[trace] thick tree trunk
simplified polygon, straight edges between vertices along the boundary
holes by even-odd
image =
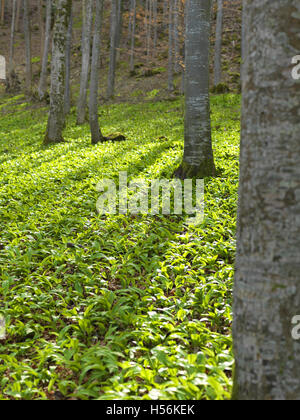
[[[50,110],[46,135],[43,144],[58,143],[63,141],[62,133],[65,125],[64,100],[65,88],[65,61],[66,35],[71,11],[72,1],[70,0],[56,0],[55,3],[56,8],[55,17],[55,22],[53,31],[52,52],[51,75],[50,104]]]
[[[29,9],[29,4],[28,0],[23,0],[23,9],[24,17],[23,15],[24,23],[24,30],[25,44],[26,66],[26,90],[27,94],[30,94],[32,89],[32,72],[31,51],[31,30],[30,26]]]
[[[42,66],[39,84],[38,89],[38,95],[40,100],[43,100],[45,97],[47,89],[47,77],[48,57],[50,45],[51,33],[52,8],[53,0],[47,0],[46,7],[46,20],[45,31],[44,46],[43,51]]]
[[[183,178],[195,176],[202,178],[215,175],[215,169],[212,146],[211,135],[210,105],[209,92],[209,60],[210,38],[210,18],[211,0],[188,0],[187,11],[186,42],[186,66],[185,89],[186,114],[185,117],[185,138],[183,164],[175,174]]]
[[[94,30],[93,44],[92,57],[91,74],[90,95],[90,104],[89,108],[90,120],[90,124],[92,144],[97,144],[103,140],[103,136],[100,129],[98,117],[98,91],[99,69],[100,62],[101,42],[102,17],[103,7],[103,0],[96,0],[96,10]]]
[[[300,52],[299,29],[300,25],[299,0],[246,0],[244,6],[246,46],[243,81],[241,164],[238,220],[236,272],[234,292],[234,346],[236,361],[234,399],[245,400],[300,400],[300,343],[292,338],[292,318],[300,313],[300,143],[299,139],[300,127],[299,105],[300,101],[300,81],[292,79],[291,58]]]
[[[221,61],[222,46],[223,24],[223,0],[218,0],[218,9],[217,16],[216,35],[215,48],[214,69],[214,86],[218,86],[221,82],[221,78],[222,74],[221,69]]]
[[[82,29],[82,64],[81,71],[80,90],[77,108],[77,124],[84,124],[86,120],[87,100],[87,94],[88,88],[90,67],[91,39],[91,33],[93,13],[93,0],[83,0],[82,7],[83,18]]]

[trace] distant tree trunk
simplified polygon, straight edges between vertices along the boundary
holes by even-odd
[[[43,4],[42,0],[38,0],[38,14],[39,18],[40,34],[40,53],[41,59],[43,56],[44,41],[45,35],[45,30],[44,19]]]
[[[185,63],[186,49],[185,44],[186,46],[186,36],[187,28],[186,30],[187,20],[187,10],[188,0],[186,0],[184,4],[183,20],[183,24],[184,40],[182,50],[182,59],[181,70],[182,74],[181,81],[181,85],[180,89],[182,95],[183,94],[185,93]]]
[[[68,27],[71,10],[72,2],[71,0],[56,0],[55,3],[56,8],[55,15],[55,20],[53,32],[52,51],[51,76],[50,103],[50,110],[46,135],[44,140],[44,144],[58,143],[63,141],[62,133],[65,125],[64,101],[65,87],[65,59],[66,39],[66,35]]]
[[[174,89],[174,0],[170,0],[169,3],[169,47],[168,68],[168,91],[173,93]]]
[[[132,15],[131,34],[131,43],[130,62],[130,71],[133,72],[135,68],[134,65],[134,61],[135,45],[135,41],[136,21],[136,0],[132,0]]]
[[[71,57],[72,43],[73,21],[73,17],[72,8],[71,8],[69,21],[67,33],[66,44],[66,62],[65,67],[66,65],[65,74],[65,92],[64,109],[65,115],[69,114],[71,107]]]
[[[168,27],[168,4],[169,0],[164,0],[163,3],[163,30],[166,31]]]
[[[247,50],[245,54],[243,85],[241,163],[237,241],[237,254],[234,293],[234,348],[236,360],[234,393],[233,398],[239,400],[300,400],[300,341],[292,336],[292,319],[300,312],[300,228],[299,205],[300,177],[300,143],[299,139],[300,125],[299,113],[300,93],[300,81],[292,78],[289,66],[292,57],[299,53],[299,9],[299,0],[245,0],[245,31]]]
[[[29,9],[29,5],[28,0],[23,0],[23,9],[24,17],[23,15],[24,23],[24,30],[25,44],[26,66],[26,91],[29,95],[30,94],[32,90],[32,72],[31,51],[31,30],[30,26]]]
[[[147,58],[149,59],[151,55],[151,45],[152,27],[152,1],[150,0],[148,1],[148,5],[147,14],[148,12],[147,19]]]
[[[173,22],[174,28],[174,69],[175,73],[179,73],[180,71],[180,57],[179,50],[180,52],[179,32],[179,0],[174,0],[174,24]]]
[[[211,134],[210,105],[209,92],[209,61],[210,39],[210,18],[211,0],[188,0],[187,15],[186,48],[185,100],[186,104],[184,156],[182,165],[175,174],[183,178],[196,176],[202,178],[216,175],[212,147]]]
[[[98,91],[99,69],[100,62],[101,42],[102,17],[103,7],[103,0],[96,0],[96,10],[94,30],[93,46],[92,55],[91,75],[90,94],[90,104],[89,108],[90,118],[90,124],[91,132],[92,144],[97,144],[103,140],[103,136],[100,129],[98,117]]]
[[[153,33],[154,31],[153,38],[153,55],[156,56],[157,43],[158,39],[158,21],[157,23],[158,17],[158,7],[157,0],[153,0]]]
[[[2,0],[1,5],[1,25],[4,25],[5,17],[5,0]]]
[[[115,88],[115,82],[116,62],[117,50],[118,36],[117,32],[118,32],[117,26],[118,22],[118,0],[111,0],[112,7],[111,10],[111,16],[110,39],[110,53],[109,68],[108,81],[107,94],[107,98],[113,97]]]
[[[221,81],[221,74],[222,76],[221,67],[221,60],[222,46],[223,24],[223,0],[218,0],[218,8],[217,17],[216,34],[215,49],[214,70],[214,86],[220,85]]]
[[[43,51],[42,66],[38,90],[38,95],[40,100],[43,100],[45,97],[47,89],[47,77],[48,57],[50,45],[51,33],[52,8],[53,0],[47,0],[46,5],[46,20],[45,31],[44,46]]]
[[[83,0],[82,7],[83,20],[82,27],[82,64],[81,71],[80,90],[77,108],[77,125],[83,124],[86,120],[87,102],[87,95],[89,79],[90,64],[91,46],[91,33],[93,14],[93,0]]]
[[[118,22],[117,27],[117,41],[116,45],[117,51],[116,58],[116,62],[118,62],[120,58],[120,51],[122,35],[123,23],[123,15],[124,3],[122,0],[118,0],[118,13],[117,18]]]
[[[17,4],[16,17],[16,32],[19,32],[20,14],[22,0],[17,0]]]
[[[17,6],[17,0],[13,0],[12,5],[12,16],[11,25],[10,46],[9,60],[8,71],[8,77],[6,81],[6,88],[7,92],[17,92],[19,89],[19,81],[17,76],[15,72],[14,51],[15,37],[16,12]]]

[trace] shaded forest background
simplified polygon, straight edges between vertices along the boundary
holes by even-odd
[[[135,54],[135,73],[130,73],[130,48],[129,23],[130,13],[129,0],[124,0],[124,7],[121,40],[118,56],[115,95],[112,101],[123,102],[138,102],[144,99],[159,100],[170,97],[168,90],[168,51],[169,47],[168,30],[168,22],[164,21],[162,8],[159,8],[158,19],[158,42],[155,51],[152,44],[150,56],[147,55],[147,44],[145,26],[145,8],[143,3],[138,5]],[[222,81],[221,90],[216,93],[236,92],[240,90],[241,34],[242,0],[237,0],[224,1],[223,24],[222,69]],[[72,105],[75,105],[79,89],[81,65],[82,6],[81,1],[76,0],[72,3],[74,16],[71,73]],[[32,46],[33,79],[34,87],[38,85],[41,67],[41,56],[43,45],[43,27],[45,23],[41,20],[41,16],[37,0],[30,0],[30,11]],[[107,0],[104,10],[101,59],[100,88],[101,99],[105,100],[109,62],[110,32],[110,1]],[[15,58],[16,72],[23,87],[25,83],[25,51],[22,12],[20,16],[15,37]],[[10,3],[6,10],[4,25],[0,25],[0,53],[5,56],[8,63],[9,53],[11,13]],[[213,65],[215,34],[217,11],[217,2],[213,2],[213,20],[211,42],[211,76],[213,73]],[[175,89],[171,96],[179,95],[181,90],[182,77],[181,72],[174,75]],[[183,47],[183,29],[184,25],[183,6],[181,1],[181,14],[179,24],[180,41]],[[50,54],[48,69],[50,75]],[[4,86],[0,86],[3,94]],[[45,20],[45,9],[43,12]]]

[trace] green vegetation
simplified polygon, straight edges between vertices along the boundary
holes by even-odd
[[[20,103],[18,98],[0,102],[1,123],[0,132],[0,267],[1,273],[0,296],[0,314],[4,315],[7,325],[7,339],[0,342],[0,399],[98,398],[103,399],[225,399],[230,397],[233,359],[231,345],[231,298],[235,249],[235,220],[238,176],[239,114],[239,97],[232,95],[212,97],[212,127],[218,178],[206,180],[205,191],[206,214],[204,223],[197,227],[188,227],[183,216],[100,216],[96,214],[97,184],[103,177],[117,179],[120,170],[128,171],[131,178],[149,178],[170,177],[181,161],[183,142],[183,101],[101,106],[101,126],[105,135],[118,131],[126,136],[127,142],[90,145],[89,125],[75,127],[75,114],[69,117],[65,135],[66,143],[46,148],[41,146],[47,118],[45,109],[34,109]]]

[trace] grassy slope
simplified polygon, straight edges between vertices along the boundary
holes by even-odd
[[[230,330],[231,324],[231,296],[235,245],[234,236],[238,176],[239,96],[228,95],[213,98],[212,120],[215,155],[220,177],[206,181],[206,221],[198,228],[187,227],[183,217],[112,216],[103,218],[96,214],[95,207],[98,195],[95,186],[102,177],[117,178],[119,170],[127,170],[131,177],[169,177],[182,156],[183,119],[181,98],[174,102],[145,103],[141,105],[120,104],[101,108],[101,118],[104,134],[121,130],[129,140],[121,144],[109,143],[91,147],[88,126],[75,127],[75,117],[71,115],[65,134],[67,143],[49,148],[41,147],[46,120],[46,110],[26,108],[21,98],[1,100],[0,107],[1,118],[0,137],[0,309],[7,321],[7,340],[0,342],[0,399],[72,398],[223,399],[230,396],[232,359]]]

